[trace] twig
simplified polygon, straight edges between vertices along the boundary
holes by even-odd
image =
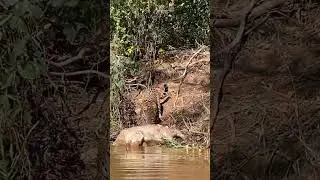
[[[93,70],[81,70],[83,71],[78,71],[65,73],[55,72],[50,72],[48,73],[52,75],[67,76],[74,76],[84,74],[96,74],[103,77],[107,79],[109,78],[109,76],[101,72]]]
[[[188,131],[190,131],[190,128],[187,124],[184,118],[182,118],[183,121]]]
[[[248,35],[249,34],[261,25],[265,22],[266,22],[269,17],[270,17],[270,13],[268,13],[267,16],[262,19],[255,25],[251,28],[245,32],[245,35]]]
[[[206,135],[207,133],[206,132],[202,132],[198,131],[189,130],[189,132],[197,134],[201,134]]]
[[[139,78],[135,77],[132,79],[128,79],[124,81],[127,83],[131,83],[135,81],[137,81],[137,79]]]
[[[299,136],[302,136],[302,129],[299,117],[299,110],[298,101],[299,101],[297,97],[297,93],[295,92],[297,92],[295,83],[294,82],[293,76],[291,72],[289,67],[287,66],[286,66],[288,70],[290,79],[291,79],[292,86],[295,93],[294,94],[294,106],[296,118],[298,124],[299,130]]]
[[[61,86],[61,87],[68,83],[69,84],[78,84],[82,85],[86,83],[79,81],[62,81],[64,82],[58,81],[51,81],[54,83],[63,83],[63,85],[54,85],[57,86]]]
[[[276,155],[278,150],[279,150],[278,146],[276,149],[274,149],[271,155],[271,156],[268,161],[268,165],[266,169],[265,170],[265,177],[269,177],[267,176],[270,175],[270,171],[273,163],[273,161]]]
[[[184,73],[179,77],[173,80],[174,81],[185,78],[187,71],[187,69],[195,56],[201,52],[204,48],[206,46],[202,46],[198,51],[191,56],[185,68],[184,69]]]
[[[146,90],[147,88],[148,87],[144,85],[139,83],[134,83],[136,84],[128,84],[126,85],[130,87],[135,86],[140,86],[145,88]]]
[[[56,58],[57,58],[58,63],[59,62],[64,61],[70,58],[72,58],[72,55],[68,54],[66,55],[60,56],[60,57],[57,55],[55,55],[51,58],[48,60],[52,60]]]
[[[183,75],[173,81],[180,79],[179,87],[175,98],[174,104],[174,108],[176,107],[176,103],[178,99],[178,97],[180,93],[182,84],[187,74],[187,72],[188,68],[194,57],[198,54],[203,50],[205,46],[202,46],[198,51],[191,56],[185,68],[184,67],[184,71]]]
[[[52,61],[48,61],[49,64],[59,67],[63,67],[64,66],[72,63],[78,60],[83,59],[84,55],[92,49],[86,48],[82,48],[84,49],[81,49],[79,53],[77,53],[79,54],[66,60],[58,63]]]
[[[80,111],[74,114],[79,115],[81,114],[90,108],[92,104],[96,103],[98,97],[102,91],[101,90],[99,91],[98,89],[98,91],[93,97],[89,103]]]
[[[210,62],[210,59],[205,59],[201,60],[194,62],[189,65],[189,67],[201,62]]]
[[[297,98],[297,94],[295,92],[294,96],[294,107],[296,119],[298,126],[298,135],[296,135],[298,139],[300,142],[309,153],[312,157],[312,158],[317,159],[317,153],[308,146],[304,139],[303,133],[302,129],[303,129],[301,124],[299,112],[299,105],[298,107],[299,99]],[[298,91],[296,90],[296,86],[294,82],[294,79],[289,67],[287,66],[286,66],[288,70],[292,85],[294,92]],[[309,163],[313,164],[312,162]]]

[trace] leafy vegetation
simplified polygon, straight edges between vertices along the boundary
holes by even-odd
[[[57,179],[69,178],[73,174],[77,174],[81,163],[79,159],[79,144],[70,143],[69,135],[65,130],[69,125],[64,121],[71,115],[64,112],[59,100],[64,99],[69,87],[65,84],[68,79],[60,75],[62,68],[64,72],[77,70],[79,61],[74,65],[55,67],[48,64],[54,64],[56,60],[64,56],[69,58],[79,50],[89,44],[93,34],[97,33],[103,20],[103,13],[100,1],[94,0],[87,1],[71,0],[46,0],[42,1],[34,0],[15,0],[13,1],[4,1],[0,6],[0,111],[0,179],[22,179],[36,177],[42,179],[52,178]],[[63,167],[71,166],[56,160],[59,151],[64,151],[66,157],[59,158],[72,161],[74,167],[68,169]],[[96,62],[91,62],[82,66],[90,66]],[[71,129],[70,132],[78,133]],[[62,143],[60,137],[64,137]],[[73,161],[79,161],[78,165]],[[69,142],[69,147],[65,145]]]
[[[125,75],[129,73],[130,74],[130,70],[135,70],[132,67],[136,64],[129,58],[124,56],[120,56],[115,54],[111,52],[111,57],[110,55],[111,61],[110,67],[111,79],[111,83],[112,81],[110,92],[110,97],[111,117],[110,127],[112,131],[120,127],[120,119],[119,103],[121,100],[121,94],[124,90],[125,84]],[[135,73],[133,71],[131,73]]]
[[[124,1],[116,0],[111,2],[111,30],[114,43],[118,45],[117,51],[121,54],[134,58],[142,57],[149,58],[154,58],[160,49],[167,49],[171,46],[178,48],[194,46],[198,43],[207,43],[208,27],[209,3],[208,1],[178,0],[180,1],[162,1],[156,0],[143,2],[138,0]]]
[[[111,110],[112,124],[119,124],[119,103],[121,100],[118,95],[124,93],[124,79],[131,69],[134,72],[139,69],[139,65],[143,62],[147,61],[152,63],[161,53],[175,49],[179,49],[195,47],[199,44],[208,44],[208,34],[209,28],[208,24],[209,12],[209,1],[193,0],[163,1],[159,0],[146,1],[132,0],[128,1],[114,0],[111,3],[111,22],[112,46],[111,51],[117,56],[111,56],[112,79],[111,100],[113,106]]]
[[[180,148],[184,148],[187,147],[183,145],[179,142],[175,140],[166,140],[165,138],[164,145],[165,147],[177,149]]]
[[[0,2],[0,135],[0,179],[22,179],[36,177],[42,179],[79,179],[73,176],[82,173],[83,163],[79,156],[83,144],[81,128],[72,124],[87,108],[75,113],[70,106],[78,108],[78,104],[71,104],[71,94],[83,97],[104,88],[108,83],[101,83],[103,78],[96,76],[108,77],[100,74],[107,71],[109,52],[109,33],[105,24],[109,23],[104,12],[106,8],[102,7],[101,1],[93,0],[86,1],[72,0],[16,0]],[[142,59],[151,60],[157,57],[159,53],[173,48],[184,48],[194,46],[198,43],[208,43],[206,38],[208,33],[207,20],[209,12],[207,1],[200,1],[182,0],[172,3],[164,1],[151,1],[147,2],[134,0],[128,1],[113,0],[111,6],[111,26],[112,38],[111,70],[112,75],[111,98],[111,116],[115,123],[119,116],[118,105],[125,87],[124,79],[129,74],[136,72]]]

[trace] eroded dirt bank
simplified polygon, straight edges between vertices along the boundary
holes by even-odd
[[[158,92],[166,83],[168,87],[169,100],[163,104],[163,120],[161,124],[170,126],[178,129],[187,136],[185,144],[202,146],[207,143],[208,137],[207,130],[208,132],[210,96],[209,85],[210,82],[209,77],[210,73],[209,56],[208,48],[203,48],[199,52],[199,49],[176,52],[171,56],[159,58],[154,64],[150,65],[147,64],[145,67],[137,77],[133,77],[127,80],[127,92],[123,101],[122,102],[122,109],[121,128],[125,128],[135,126],[141,124],[139,117],[135,111],[139,107],[150,106],[150,103],[145,102],[149,97],[154,95],[146,88],[148,80],[151,77],[154,83],[149,87],[152,89],[156,89]],[[115,139],[120,129],[111,132],[111,139]]]

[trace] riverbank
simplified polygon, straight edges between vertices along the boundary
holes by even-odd
[[[152,84],[151,88],[163,87],[165,83],[168,87],[169,100],[163,104],[163,121],[161,124],[179,129],[186,137],[183,145],[203,147],[208,143],[208,134],[210,98],[210,92],[209,87],[210,79],[210,56],[208,47],[202,47],[198,49],[170,52],[162,56],[151,65],[146,63],[136,77],[132,77],[126,80],[126,89],[127,89],[122,102],[122,116],[121,121],[116,125],[111,126],[111,140],[114,140],[121,130],[122,129],[138,125],[139,120],[135,111],[137,107],[148,106],[148,104],[142,104],[141,98],[149,96],[149,91],[145,90],[141,86],[147,86],[142,82],[146,82],[149,78],[144,74],[152,73],[154,84]],[[133,79],[140,79],[140,80],[133,81]],[[135,86],[140,83],[140,86]]]

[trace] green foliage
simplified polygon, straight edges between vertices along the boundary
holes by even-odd
[[[76,0],[51,0],[53,1],[48,1],[46,5],[50,7],[46,13],[50,15],[50,21],[55,22],[59,22],[63,29],[63,33],[68,41],[72,44],[76,44],[80,42],[81,38],[81,34],[87,33],[91,30],[95,30],[99,25],[103,12],[101,6],[101,1],[95,0],[84,1]]]
[[[18,170],[17,168],[12,168],[12,166],[14,167],[18,164],[18,160],[15,156],[14,149],[14,145],[12,144],[4,144],[6,143],[2,140],[4,139],[0,139],[0,175],[1,179],[6,180],[13,180],[16,175]]]
[[[131,59],[124,56],[120,56],[115,54],[111,52],[110,59],[111,63],[110,67],[111,81],[112,82],[110,92],[111,117],[111,121],[110,123],[111,129],[118,129],[120,120],[119,122],[120,115],[119,108],[119,104],[121,100],[121,94],[123,94],[125,86],[125,76],[128,74],[133,74],[135,69],[135,62],[131,60]]]
[[[74,45],[83,43],[86,40],[84,35],[95,31],[101,21],[102,12],[101,1],[95,0],[84,1],[76,0],[46,0],[42,1],[36,0],[17,0],[13,1],[5,1],[8,10],[0,13],[0,116],[0,179],[16,179],[23,178],[25,174],[32,177],[31,174],[35,169],[34,164],[30,164],[27,144],[29,132],[33,129],[34,125],[31,121],[35,119],[31,114],[31,107],[24,93],[31,87],[39,90],[43,85],[41,82],[45,77],[47,73],[46,58],[50,60],[50,54],[46,52],[48,44],[46,42],[54,43],[46,38],[48,27],[54,26],[58,29],[62,29],[62,32],[69,43]]]
[[[160,48],[166,49],[170,46],[177,47],[187,47],[194,46],[198,43],[203,43],[208,44],[208,35],[209,1],[193,0],[182,0],[174,1],[174,4],[168,1],[152,0],[154,1],[145,1],[133,0],[127,1],[115,0],[111,2],[111,27],[113,40],[118,46],[117,50],[119,54],[133,58],[142,57],[153,58]]]
[[[180,148],[184,148],[186,147],[179,142],[175,140],[169,140],[165,139],[164,141],[164,145],[169,148],[177,149]]]
[[[1,34],[0,57],[0,124],[1,128],[0,135],[0,179],[15,179],[18,174],[23,172],[23,163],[16,163],[23,160],[23,157],[21,153],[25,147],[18,143],[21,137],[17,137],[17,133],[24,137],[24,132],[18,132],[22,130],[14,129],[14,127],[25,126],[27,130],[31,123],[31,118],[29,113],[29,106],[19,96],[17,92],[18,87],[25,82],[29,82],[38,78],[46,72],[46,68],[44,62],[44,51],[40,45],[39,47],[40,41],[36,35],[38,26],[37,27],[36,21],[43,16],[43,10],[36,2],[24,0],[26,1],[15,1],[12,5],[11,10],[1,14],[0,19]]]
[[[111,50],[114,54],[111,58],[111,72],[112,76],[111,80],[112,84],[111,91],[111,112],[113,121],[110,123],[116,126],[120,115],[117,105],[121,102],[120,95],[123,92],[125,72],[135,68],[130,59],[137,61],[141,58],[154,59],[158,54],[162,54],[171,46],[178,48],[186,48],[195,46],[199,43],[208,44],[208,35],[209,1],[195,0],[182,0],[174,1],[174,5],[169,1],[155,0],[149,1],[131,0],[127,1],[119,0],[113,0],[111,3],[111,22],[112,46]]]

